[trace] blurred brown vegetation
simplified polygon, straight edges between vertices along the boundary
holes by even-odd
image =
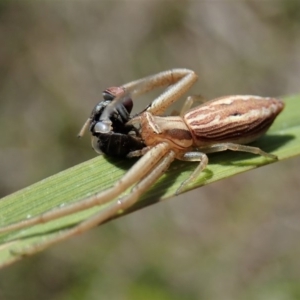
[[[208,99],[227,94],[255,94],[281,97],[299,92],[300,64],[300,4],[299,0],[265,1],[161,1],[157,0],[145,1],[132,0],[122,1],[2,1],[0,3],[0,126],[1,133],[0,192],[3,196],[94,156],[89,139],[77,140],[76,135],[105,88],[175,67],[191,68],[199,74],[200,80],[190,93],[200,93]],[[70,240],[0,272],[0,299],[224,299],[300,299],[300,231],[299,172],[300,158],[268,166],[206,187],[115,221],[82,236]],[[149,102],[149,98],[136,105],[137,110]]]

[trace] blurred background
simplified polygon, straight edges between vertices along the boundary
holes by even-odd
[[[300,63],[300,4],[299,0],[265,1],[252,0],[188,1],[133,0],[121,1],[2,1],[0,3],[0,173],[0,195],[4,196],[95,156],[88,137],[78,141],[76,135],[105,88],[114,85],[120,85],[129,81],[175,67],[191,68],[199,74],[199,80],[190,94],[200,94],[208,99],[229,94],[254,94],[279,97],[299,93]],[[258,169],[205,187],[114,221],[0,271],[0,299],[227,299],[300,299],[300,226],[299,177],[300,157]],[[145,98],[142,107],[151,100]]]

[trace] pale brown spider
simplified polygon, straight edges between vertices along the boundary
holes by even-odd
[[[173,69],[126,84],[121,89],[134,98],[157,87],[168,86],[166,90],[149,105],[146,110],[133,118],[125,124],[135,128],[135,133],[126,132],[124,136],[134,134],[139,138],[146,147],[138,147],[129,153],[129,157],[142,156],[128,172],[110,188],[94,195],[64,207],[56,208],[40,215],[0,229],[0,233],[18,229],[49,221],[108,202],[107,207],[70,229],[63,230],[53,237],[18,252],[19,255],[28,255],[39,251],[53,244],[86,231],[100,224],[132,206],[139,198],[169,167],[172,162],[176,159],[187,161],[201,161],[187,180],[183,182],[177,192],[183,191],[186,185],[197,177],[206,166],[208,162],[207,153],[229,150],[248,152],[264,156],[271,159],[277,159],[275,155],[267,153],[256,147],[244,145],[255,140],[265,133],[284,106],[282,101],[272,98],[265,98],[257,96],[228,96],[209,101],[199,106],[189,110],[195,98],[190,96],[179,116],[163,116],[167,108],[189,90],[197,79],[197,75],[192,71],[187,69]],[[122,101],[123,96],[121,92],[112,102],[112,107]],[[96,136],[102,132],[96,122],[92,125],[97,129]],[[120,196],[131,186],[131,191],[126,196]],[[84,127],[87,128],[92,122],[90,118]]]

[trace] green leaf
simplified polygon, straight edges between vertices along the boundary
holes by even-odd
[[[102,156],[97,157],[41,181],[4,198],[0,200],[0,227],[40,214],[55,207],[63,206],[96,193],[111,186],[134,164],[135,160],[125,160],[107,159]],[[299,116],[300,106],[300,96],[285,98],[286,106],[266,135],[253,144],[268,152],[276,154],[280,161],[300,154],[300,120]],[[20,249],[54,236],[61,230],[73,226],[103,208],[103,206],[98,206],[82,212],[43,224],[11,232],[0,234],[0,267],[8,265],[22,258],[13,253],[16,249]],[[193,189],[224,178],[267,164],[276,162],[266,158],[245,153],[228,151],[221,153],[209,154],[209,164],[196,181],[189,185],[187,190]],[[173,196],[182,181],[188,177],[198,163],[190,163],[175,161],[168,171],[139,201],[130,211],[133,211]]]

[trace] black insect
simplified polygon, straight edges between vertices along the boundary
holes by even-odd
[[[79,134],[80,137],[88,126],[93,137],[92,140],[92,145],[96,152],[105,154],[114,157],[126,157],[128,153],[135,150],[139,150],[145,147],[145,145],[139,135],[138,131],[131,125],[125,125],[130,119],[130,115],[133,105],[132,100],[128,94],[127,95],[122,87],[112,87],[107,89],[103,93],[103,100],[98,103],[94,108],[89,118],[83,127],[83,128]]]

